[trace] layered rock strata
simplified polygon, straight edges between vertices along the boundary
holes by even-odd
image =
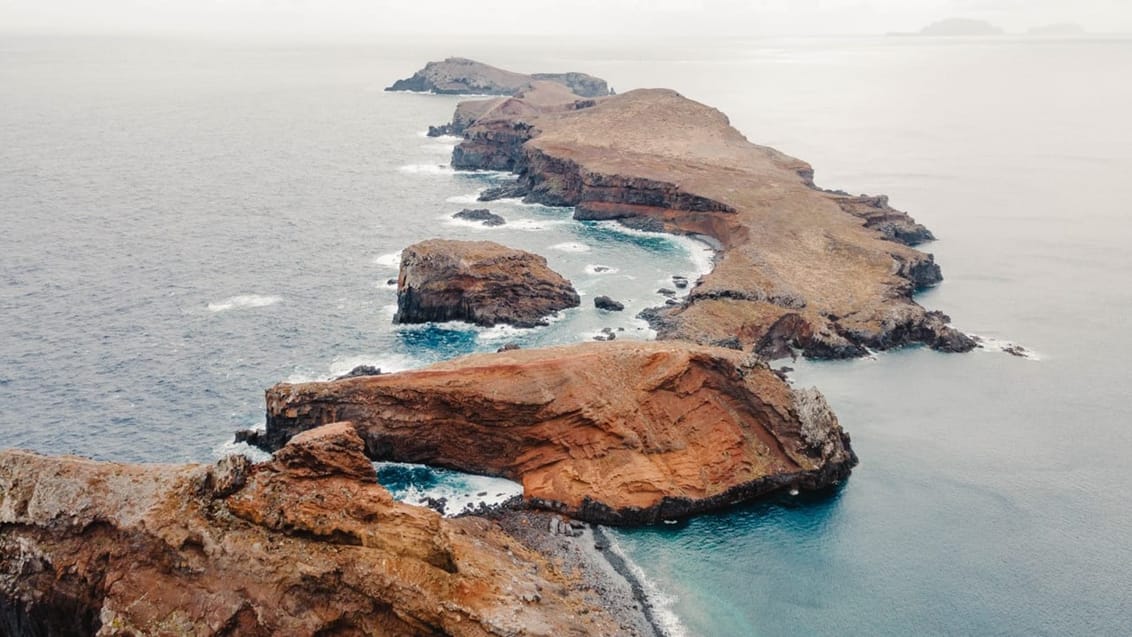
[[[451,94],[510,95],[534,81],[545,81],[560,84],[579,96],[592,97],[610,95],[610,89],[605,81],[587,74],[577,72],[522,74],[509,71],[465,58],[452,57],[441,61],[428,62],[425,67],[406,79],[397,80],[386,91],[412,91]]]
[[[816,490],[845,478],[856,460],[843,431],[817,391],[794,391],[764,365],[754,364],[741,352],[672,342],[610,342],[469,356],[416,371],[329,382],[277,385],[267,391],[267,428],[260,444],[275,449],[300,432],[337,420],[351,420],[364,440],[370,458],[422,463],[520,480],[528,503],[590,521],[613,524],[647,524],[715,509],[785,487]]]
[[[711,237],[719,246],[715,269],[696,284],[683,303],[646,313],[661,339],[679,339],[787,354],[799,351],[812,357],[839,358],[864,355],[868,351],[920,342],[942,351],[968,351],[975,343],[949,325],[945,315],[929,312],[913,300],[914,292],[941,282],[942,275],[932,256],[910,246],[933,238],[930,232],[880,197],[856,196],[816,188],[810,165],[772,149],[747,142],[722,113],[667,90],[639,90],[611,97],[586,99],[537,86],[510,98],[462,104],[464,140],[455,148],[452,163],[456,168],[515,171],[519,181],[499,196],[523,196],[529,202],[576,207],[575,218],[586,220],[617,220],[635,227]]]
[[[394,323],[442,322],[456,320],[489,327],[501,323],[520,327],[533,327],[546,324],[545,317],[561,310],[579,306],[581,299],[568,280],[549,268],[545,257],[486,241],[427,240],[403,249],[397,288],[397,310]]]
[[[19,451],[0,452],[0,633],[7,635],[462,635],[565,635],[622,634],[622,624],[584,598],[575,581],[483,519],[445,520],[430,510],[396,503],[376,481],[373,468],[362,452],[364,444],[348,423],[337,423],[295,436],[270,462],[254,465],[239,455],[214,465],[120,465],[71,457],[55,458]]]

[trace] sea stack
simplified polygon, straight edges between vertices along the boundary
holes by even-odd
[[[486,241],[460,241],[435,239],[418,243],[403,249],[398,282],[398,307],[394,323],[411,323],[463,321],[482,326],[502,324],[528,328],[546,324],[546,317],[559,311],[580,305],[580,298],[568,280],[549,268],[545,257]]]

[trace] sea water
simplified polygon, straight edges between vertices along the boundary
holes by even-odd
[[[455,139],[423,137],[427,125],[447,122],[459,97],[385,93],[380,89],[431,60],[457,53],[519,70],[583,70],[608,79],[619,90],[662,85],[721,109],[746,136],[811,162],[823,187],[888,195],[941,239],[926,246],[943,268],[945,282],[919,300],[951,314],[958,328],[1036,351],[1030,360],[991,350],[945,356],[918,347],[848,362],[794,363],[793,383],[819,386],[852,436],[862,464],[838,491],[779,497],[670,526],[611,532],[616,547],[634,563],[673,635],[1006,635],[1125,634],[1132,623],[1129,483],[1130,313],[1132,162],[1132,88],[1123,75],[1132,65],[1132,41],[1120,38],[951,40],[904,38],[672,41],[446,38],[336,44],[2,36],[0,57],[0,445],[126,461],[208,461],[233,450],[231,431],[263,424],[263,389],[276,382],[324,379],[368,363],[393,372],[513,342],[526,347],[588,340],[608,326],[621,338],[650,338],[636,312],[659,303],[674,274],[695,278],[710,265],[710,253],[696,242],[572,220],[570,210],[505,201],[479,205],[475,194],[511,176],[452,171],[446,158]],[[535,329],[391,325],[400,249],[430,237],[489,239],[542,254],[580,290],[583,305]],[[509,494],[513,486],[425,468],[381,465],[382,480],[402,498]],[[489,207],[508,223],[491,229],[450,219],[463,207]],[[627,304],[622,314],[597,311],[591,299],[604,293]]]

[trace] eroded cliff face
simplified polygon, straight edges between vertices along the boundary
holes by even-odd
[[[363,443],[349,423],[336,423],[294,437],[270,462],[254,465],[241,456],[230,457],[215,465],[120,465],[71,457],[53,458],[22,451],[0,451],[0,633],[7,635],[470,635],[570,635],[617,634],[622,628],[600,608],[582,599],[573,583],[542,557],[523,548],[492,524],[482,519],[446,520],[429,510],[396,503],[376,481],[372,466],[363,454]]]
[[[817,392],[795,392],[764,365],[756,364],[739,352],[672,342],[622,342],[588,344],[470,356],[411,372],[329,382],[277,385],[267,391],[268,422],[263,444],[272,449],[302,431],[336,420],[352,420],[372,458],[423,463],[520,480],[529,503],[590,521],[614,524],[653,523],[718,508],[785,487],[816,490],[845,478],[856,461],[845,434]]]
[[[812,168],[804,162],[747,141],[720,112],[666,90],[640,90],[612,97],[582,100],[575,96],[545,93],[535,88],[509,99],[507,109],[481,104],[478,117],[464,123],[464,140],[453,153],[454,167],[512,170],[518,175],[518,185],[500,194],[549,205],[575,206],[578,219],[615,219],[638,228],[710,236],[722,247],[714,270],[699,281],[682,306],[658,308],[645,314],[662,338],[732,346],[779,356],[799,351],[813,357],[840,358],[920,342],[943,351],[969,351],[975,342],[950,326],[947,316],[928,311],[913,300],[913,293],[943,280],[932,256],[909,247],[933,238],[928,230],[888,204],[887,197],[856,196],[815,188]]]
[[[579,306],[580,298],[569,281],[549,268],[544,257],[491,242],[443,240],[436,239],[418,243],[403,249],[398,284],[398,308],[394,318],[395,323],[443,322],[457,320],[488,327],[502,323],[520,327],[533,327],[546,324],[545,317],[561,310]]]

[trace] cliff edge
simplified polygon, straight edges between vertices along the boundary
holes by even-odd
[[[459,635],[474,636],[622,634],[624,627],[601,607],[583,598],[575,584],[547,559],[521,546],[494,524],[482,519],[445,520],[430,510],[397,503],[377,482],[361,440],[349,423],[336,423],[295,436],[270,462],[255,464],[238,455],[214,465],[124,465],[14,451],[0,452],[0,634],[9,635]]]

